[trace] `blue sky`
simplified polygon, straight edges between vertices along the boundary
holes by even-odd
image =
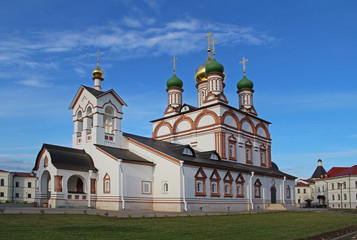
[[[73,126],[69,105],[80,85],[94,86],[90,75],[96,64],[96,51],[101,50],[100,60],[105,79],[102,85],[104,90],[115,89],[128,105],[124,110],[123,131],[151,137],[152,124],[148,121],[162,117],[167,104],[166,82],[172,75],[172,56],[177,56],[177,74],[184,82],[184,102],[196,106],[196,89],[193,75],[196,67],[205,62],[207,43],[203,36],[212,31],[218,41],[216,45],[216,58],[225,68],[227,74],[225,92],[231,105],[238,107],[236,84],[242,77],[242,67],[239,63],[243,57],[248,58],[247,75],[255,84],[254,103],[259,116],[271,122],[272,150],[273,159],[283,171],[302,178],[310,177],[316,166],[319,154],[326,170],[334,166],[351,166],[357,163],[357,43],[357,1],[243,1],[239,0],[225,1],[114,0],[110,1],[46,1],[35,0],[29,1],[1,0],[2,10],[0,17],[0,85],[0,169],[23,171],[31,171],[37,154],[43,143],[71,146]]]

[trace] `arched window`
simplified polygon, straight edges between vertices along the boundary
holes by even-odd
[[[236,183],[236,197],[243,198],[244,196],[244,183],[245,181],[241,173],[237,176]]]
[[[82,115],[82,111],[78,111],[77,113],[77,117],[76,121],[77,119],[77,123],[78,129],[77,127],[77,132],[79,132],[79,133],[83,131],[83,122]]]
[[[104,123],[105,133],[107,133],[112,134],[113,128],[113,120],[114,110],[111,106],[107,106],[105,109],[105,113],[104,118],[103,117]]]
[[[4,186],[4,179],[1,179],[0,184],[0,186]]]
[[[186,147],[185,149],[184,147],[183,153],[184,155],[193,156],[193,153],[191,149]]]
[[[103,188],[103,192],[106,193],[110,193],[110,187],[111,189],[110,182],[110,177],[108,173],[106,173],[103,179],[103,184],[104,184]]]
[[[166,182],[164,182],[163,187],[163,192],[164,194],[168,194],[169,188],[169,184]]]
[[[252,158],[252,142],[251,144],[250,140],[247,140],[245,143],[245,153],[246,163],[250,163],[251,164],[253,163]]]
[[[347,200],[347,196],[348,195],[344,194],[344,200]]]
[[[335,200],[335,196],[336,195],[332,194],[332,200]]]
[[[220,187],[219,183],[221,179],[219,175],[217,170],[215,169],[212,173],[210,177],[211,192],[210,196],[213,197],[220,197]]]
[[[229,154],[229,160],[233,160],[236,161],[237,159],[237,142],[236,138],[232,135],[230,135],[228,139],[228,144],[229,150],[228,148]]]
[[[89,106],[87,109],[86,113],[87,119],[87,128],[90,129],[93,127],[93,119],[92,112],[92,108]]]
[[[339,193],[338,196],[338,200],[341,200],[341,197]]]
[[[206,196],[206,184],[205,186],[207,176],[206,175],[202,168],[199,168],[196,174],[195,175],[195,196]]]
[[[286,198],[288,198],[289,200],[290,196],[290,187],[288,184],[286,191]]]
[[[259,179],[257,179],[254,184],[254,194],[255,198],[261,198],[261,187],[262,185]]]
[[[266,147],[263,145],[261,145],[260,150],[260,162],[261,166],[266,166]]]
[[[232,177],[230,172],[228,171],[225,176],[223,180],[224,184],[224,197],[231,197],[233,196],[232,191],[232,182],[234,181],[233,177]]]

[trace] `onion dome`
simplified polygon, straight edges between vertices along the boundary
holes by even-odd
[[[182,80],[177,77],[175,73],[174,73],[172,77],[169,79],[168,80],[166,84],[167,86],[167,88],[182,88],[183,84]]]
[[[206,74],[215,73],[222,73],[220,74],[224,73],[224,69],[223,65],[216,61],[215,57],[210,63],[205,66],[205,70]]]
[[[93,77],[96,78],[103,78],[104,74],[104,72],[100,69],[99,65],[99,61],[98,59],[97,66],[92,72]]]
[[[210,53],[210,49],[208,49],[208,53],[209,53],[207,58],[205,62],[197,68],[195,72],[195,76],[194,76],[197,83],[208,80],[206,78],[206,72],[205,68],[207,64],[208,65],[212,60]]]
[[[254,85],[252,81],[250,80],[244,75],[242,79],[237,83],[237,86],[238,90],[249,89],[251,89],[252,90]]]

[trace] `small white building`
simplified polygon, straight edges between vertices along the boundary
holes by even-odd
[[[34,202],[36,190],[36,184],[37,180],[36,175],[32,173],[22,172],[9,172],[4,170],[0,170],[0,202],[16,202],[21,203],[25,202],[30,203]]]
[[[253,82],[245,76],[237,83],[239,104],[237,108],[230,105],[224,93],[225,72],[223,66],[212,57],[209,48],[206,62],[197,68],[195,75],[198,103],[197,107],[182,103],[183,82],[174,74],[167,82],[168,104],[163,117],[152,121],[153,125],[152,139],[122,132],[121,123],[123,116],[123,108],[127,105],[114,90],[102,91],[103,72],[98,66],[93,72],[94,88],[81,85],[68,109],[73,110],[74,131],[72,148],[44,144],[37,157],[34,169],[37,173],[39,180],[39,190],[36,195],[36,200],[41,206],[46,202],[51,207],[88,207],[113,210],[138,209],[165,211],[197,211],[265,209],[272,203],[295,205],[294,186],[295,177],[280,171],[271,159],[271,139],[269,131],[269,122],[259,117],[253,105]]]

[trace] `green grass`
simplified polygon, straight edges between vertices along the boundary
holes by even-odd
[[[350,226],[357,225],[357,217],[352,215],[346,215],[316,212],[284,212],[280,213],[237,215],[191,217],[135,218],[128,218],[124,219],[85,215],[0,215],[0,230],[2,239],[103,239],[226,239],[293,239],[304,238],[339,229]]]

